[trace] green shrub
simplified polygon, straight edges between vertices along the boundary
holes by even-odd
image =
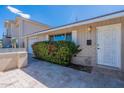
[[[43,42],[38,42],[32,45],[33,51],[34,54],[36,58],[48,61],[54,63],[64,65],[68,65],[71,61],[72,56],[76,54],[82,50],[77,49],[80,47],[76,45],[75,44],[75,43],[68,41],[51,41],[53,42],[49,41],[41,41]]]

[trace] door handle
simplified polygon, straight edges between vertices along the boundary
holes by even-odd
[[[99,49],[101,48],[96,48]]]

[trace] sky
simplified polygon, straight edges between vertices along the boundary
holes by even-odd
[[[15,20],[16,16],[20,16],[25,18],[37,21],[41,23],[47,24],[51,26],[52,27],[54,27],[70,23],[86,19],[98,16],[105,14],[110,13],[117,11],[124,10],[124,4],[123,6],[115,5],[101,5],[97,6],[89,5],[77,5],[69,6],[71,5],[66,6],[54,5],[56,6],[51,6],[39,5],[41,6],[35,5],[15,5],[17,6],[11,5],[13,6],[5,5],[0,5],[0,38],[2,38],[3,33],[5,30],[4,26],[4,22],[7,20]]]

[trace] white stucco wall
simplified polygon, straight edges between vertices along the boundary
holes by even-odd
[[[34,33],[47,29],[49,28],[46,26],[41,25],[37,25],[37,24],[26,21],[24,21],[23,24],[23,31],[24,29],[23,33],[24,35],[28,35]]]

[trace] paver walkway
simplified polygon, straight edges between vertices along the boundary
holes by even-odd
[[[70,68],[64,67],[57,65],[41,61],[35,60],[37,59],[29,58],[29,66],[20,70],[21,69],[17,69],[9,71],[2,73],[0,73],[0,87],[6,87],[21,88],[26,87],[31,88],[38,87],[36,88],[43,87],[54,87],[56,88],[61,87],[59,88],[68,87],[78,87],[76,88],[85,87],[124,87],[124,81],[123,81],[116,79],[110,77],[105,75],[99,74],[92,74],[80,71],[75,70]]]

